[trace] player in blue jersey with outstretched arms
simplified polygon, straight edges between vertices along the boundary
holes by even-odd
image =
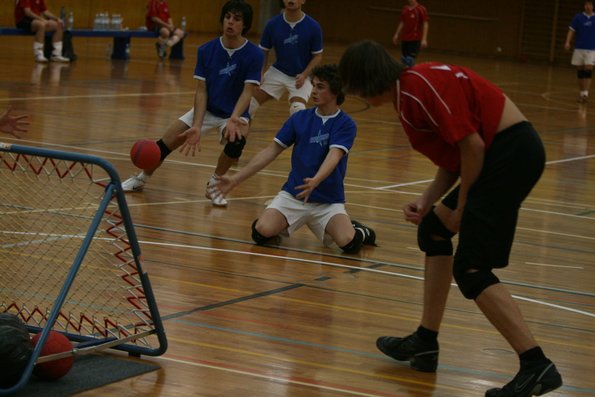
[[[314,19],[304,13],[301,9],[306,0],[284,0],[284,9],[282,13],[270,19],[266,25],[260,41],[260,48],[265,52],[265,65],[267,65],[270,51],[275,50],[275,61],[268,69],[264,75],[262,85],[255,92],[250,105],[250,115],[254,116],[259,106],[272,98],[279,100],[284,93],[288,93],[289,109],[290,115],[306,108],[312,88],[309,76],[314,67],[321,63],[323,48],[321,27]]]
[[[293,145],[291,160],[291,171],[282,189],[257,220],[252,223],[252,238],[259,245],[273,242],[281,235],[290,235],[305,224],[327,246],[334,242],[346,253],[353,254],[358,252],[363,245],[375,245],[376,236],[372,229],[350,219],[345,209],[344,179],[346,172],[348,155],[356,136],[356,123],[338,107],[345,100],[336,65],[317,66],[312,73],[312,100],[316,106],[294,114],[286,121],[271,143],[253,158],[244,168],[234,175],[224,175],[210,191],[211,196],[222,197],[242,182],[264,168],[279,156],[284,150]]]
[[[194,75],[197,85],[193,108],[171,124],[167,131],[157,143],[161,150],[161,162],[173,151],[180,147],[182,152],[193,156],[200,150],[202,133],[215,129],[219,132],[219,138],[224,147],[219,157],[215,171],[206,186],[214,184],[219,175],[225,174],[234,162],[239,158],[246,143],[249,127],[248,107],[255,88],[259,86],[264,57],[261,50],[244,37],[251,26],[252,18],[252,7],[242,0],[230,0],[223,6],[220,17],[223,28],[223,35],[199,47]],[[123,182],[122,186],[124,191],[140,191],[158,166],[154,169],[145,170]],[[227,206],[227,201],[222,197],[211,197],[207,190],[206,195],[215,206]]]

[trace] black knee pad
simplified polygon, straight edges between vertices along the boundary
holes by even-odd
[[[243,149],[246,144],[246,140],[245,137],[240,137],[242,138],[237,139],[233,142],[229,142],[225,145],[224,149],[224,153],[229,157],[233,159],[237,159],[241,156]]]
[[[592,70],[590,69],[586,69],[588,70],[584,70],[584,78],[589,79],[593,78],[592,77]]]
[[[499,283],[501,281],[488,269],[470,269],[457,263],[456,259],[453,273],[459,289],[465,298],[474,300],[487,288],[492,285]]]
[[[456,234],[447,229],[432,209],[422,220],[418,227],[418,243],[420,250],[424,252],[428,256],[448,256],[453,254],[453,245],[451,239]],[[442,240],[436,239],[436,236],[444,239]]]
[[[355,233],[353,239],[346,245],[342,247],[340,247],[343,251],[344,253],[351,254],[355,254],[359,252],[364,243],[364,231],[360,229],[355,229]]]
[[[266,244],[272,240],[275,236],[271,237],[268,237],[264,236],[257,231],[255,227],[258,220],[257,218],[252,224],[251,229],[252,227],[252,238],[254,242],[258,245],[262,245]]]
[[[172,152],[165,144],[162,139],[160,139],[156,142],[160,149],[160,160],[162,161]]]

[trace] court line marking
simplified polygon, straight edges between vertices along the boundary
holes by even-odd
[[[525,264],[538,266],[549,267],[560,268],[577,269],[584,270],[584,267],[580,266],[576,266],[556,265],[550,264],[531,262],[525,262]]]
[[[394,276],[402,278],[418,280],[423,280],[423,277],[388,271],[367,267],[354,266],[318,260],[314,260],[302,258],[295,258],[277,255],[259,253],[246,251],[208,247],[174,243],[155,242],[143,240],[138,242],[142,244],[157,246],[163,246],[173,248],[181,248],[208,251],[223,252],[227,253],[276,259],[281,261],[298,262],[327,266],[360,271]],[[575,309],[563,306],[551,304],[540,300],[533,300],[530,302],[534,303],[557,308],[563,310],[595,318],[595,313]],[[529,298],[519,297],[518,298],[524,300]],[[454,282],[452,286],[458,287]],[[511,295],[516,299],[517,295]]]
[[[157,357],[154,359],[174,362],[193,366],[207,368],[262,379],[286,384],[290,384],[325,390],[335,392],[364,397],[402,397],[394,394],[372,394],[369,392],[360,392],[353,390],[325,385],[318,381],[313,380],[309,381],[298,380],[298,378],[286,378],[275,376],[267,375],[259,373],[236,369],[219,364],[209,364],[203,360],[193,361],[189,361],[189,359],[177,358],[177,356],[169,354],[166,356]]]

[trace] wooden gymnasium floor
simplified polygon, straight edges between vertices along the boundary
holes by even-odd
[[[213,136],[203,138],[203,150],[195,159],[174,152],[142,192],[127,196],[169,340],[169,351],[161,358],[146,358],[162,365],[162,370],[94,390],[82,395],[205,396],[425,396],[456,397],[483,396],[485,389],[504,384],[517,372],[517,357],[472,302],[465,300],[453,285],[440,337],[441,348],[440,365],[437,374],[419,373],[378,353],[374,341],[380,335],[405,335],[417,327],[421,309],[423,258],[417,248],[415,227],[402,221],[401,207],[424,189],[435,172],[431,163],[410,148],[391,107],[373,109],[351,97],[343,107],[358,121],[359,135],[351,155],[346,182],[349,214],[377,230],[379,247],[364,249],[359,256],[343,256],[336,250],[322,248],[307,230],[302,230],[280,248],[263,248],[252,245],[249,226],[282,185],[289,167],[289,152],[233,192],[228,209],[213,208],[204,197],[205,184],[221,151]],[[564,376],[565,386],[550,396],[595,396],[595,121],[595,88],[593,103],[581,107],[575,103],[575,72],[570,67],[526,64],[503,60],[426,53],[421,58],[468,65],[503,88],[541,132],[549,160],[543,177],[522,208],[510,266],[497,273],[513,293],[538,340]],[[0,106],[31,112],[32,124],[29,134],[19,143],[104,156],[115,165],[124,179],[136,171],[127,157],[132,143],[141,138],[158,138],[170,122],[191,108],[195,86],[193,80],[195,47],[207,37],[191,36],[187,41],[185,62],[158,62],[152,40],[134,39],[131,61],[111,61],[105,57],[109,39],[75,39],[79,60],[70,65],[36,65],[31,54],[31,37],[4,39],[0,60]],[[266,103],[258,112],[240,167],[269,142],[288,114],[285,101]],[[337,62],[343,47],[327,43],[324,62]],[[4,134],[2,141],[15,141]]]

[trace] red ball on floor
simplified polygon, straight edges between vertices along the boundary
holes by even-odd
[[[69,356],[61,359],[41,363],[36,365],[33,372],[38,378],[45,380],[56,380],[66,375],[72,367],[74,360],[73,356]],[[63,352],[71,351],[73,348],[72,344],[67,337],[60,333],[55,331],[50,331],[45,343],[41,350],[40,357]],[[33,345],[36,345],[42,333],[39,333],[33,336],[32,341]]]

